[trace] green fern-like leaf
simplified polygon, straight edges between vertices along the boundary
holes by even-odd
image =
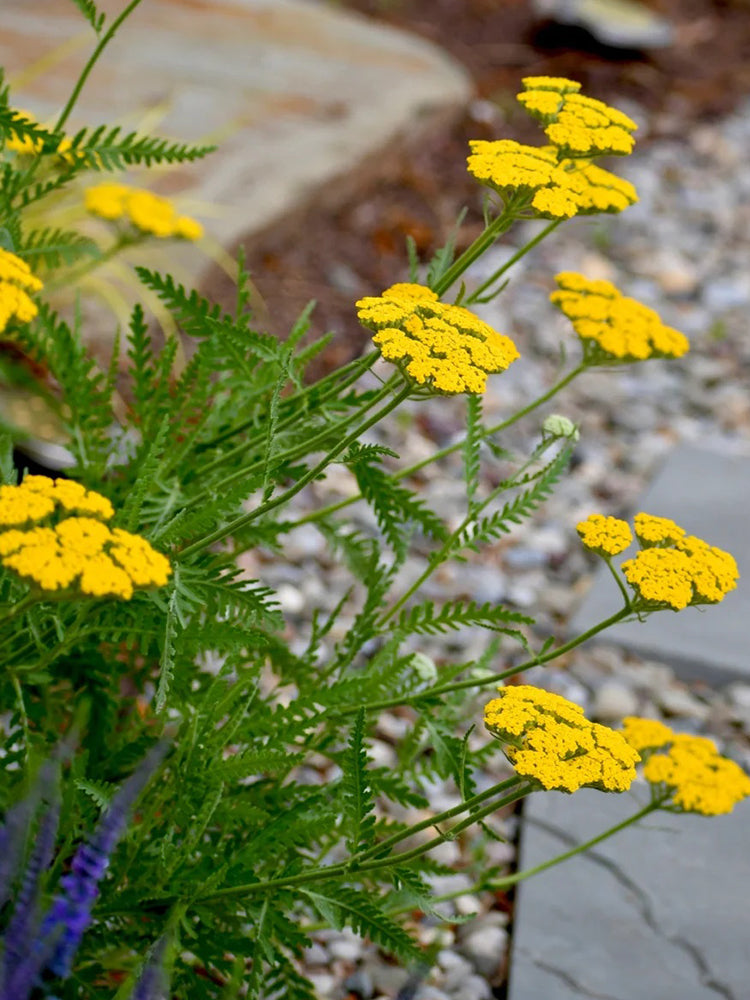
[[[379,458],[384,449],[358,445],[349,450],[346,460],[352,467],[362,494],[372,506],[384,535],[399,558],[403,558],[407,554],[409,525],[417,524],[426,535],[442,541],[446,536],[446,530],[442,522],[425,504],[418,496],[400,484],[374,463],[373,459]]]
[[[83,129],[73,137],[67,155],[77,166],[99,171],[104,170],[111,171],[120,170],[127,166],[141,164],[148,167],[154,164],[191,162],[204,157],[215,150],[214,146],[192,146],[154,137],[140,135],[135,132],[121,135],[121,128],[102,125],[93,130]]]
[[[466,484],[469,509],[473,508],[477,494],[479,484],[480,462],[480,452],[483,436],[482,411],[482,397],[478,395],[468,395],[466,402],[467,412],[466,433],[463,445],[464,474]]]
[[[373,793],[368,774],[368,761],[365,737],[365,709],[360,709],[351,734],[347,751],[343,758],[343,787],[348,836],[347,840],[350,852],[353,854],[371,845],[374,827],[374,808]]]
[[[53,270],[63,264],[70,264],[84,257],[100,257],[100,250],[94,241],[82,235],[57,228],[48,227],[31,231],[15,252],[26,261],[34,271],[43,267]]]
[[[508,623],[529,625],[534,623],[533,619],[504,607],[486,603],[479,605],[472,601],[462,601],[448,602],[436,609],[432,602],[428,601],[401,612],[393,628],[402,635],[441,634],[467,626],[478,626],[494,631],[517,635],[517,630],[507,627]]]
[[[99,12],[93,0],[72,0],[79,9],[91,26],[97,35],[100,34],[105,22],[105,13]]]
[[[406,962],[418,961],[421,956],[419,949],[403,928],[389,917],[371,893],[336,884],[324,884],[313,889],[302,890],[325,919],[335,928],[340,930],[349,925],[361,937],[367,937],[386,951]]]

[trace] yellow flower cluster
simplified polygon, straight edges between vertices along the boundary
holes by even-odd
[[[590,280],[575,272],[561,272],[555,278],[559,290],[551,294],[550,299],[570,320],[584,347],[584,360],[589,364],[612,364],[630,362],[656,357],[682,357],[689,349],[689,342],[682,333],[663,324],[656,312],[633,299],[622,295],[614,285],[605,280]]]
[[[359,318],[363,325],[376,332],[373,340],[380,348],[383,357],[396,364],[410,380],[439,394],[481,393],[485,391],[487,374],[504,371],[520,355],[510,338],[498,333],[465,308],[440,302],[437,295],[427,287],[417,284],[401,283],[389,287],[380,296],[364,298],[356,302]]]
[[[140,231],[160,238],[179,237],[193,242],[203,237],[203,228],[199,222],[191,217],[178,215],[171,201],[144,189],[133,188],[120,183],[104,183],[87,189],[85,193],[85,207],[89,213],[108,220],[126,218]]]
[[[528,77],[523,80],[524,91],[516,96],[527,111],[544,125],[547,138],[568,157],[584,157],[614,154],[627,156],[632,150],[634,141],[631,133],[637,129],[636,123],[622,112],[598,100],[580,94],[580,83],[563,78],[547,77]]]
[[[30,322],[37,314],[37,308],[28,293],[41,290],[43,284],[31,271],[27,263],[11,252],[0,248],[0,332],[4,331],[11,320],[15,318],[20,323]]]
[[[500,688],[500,696],[485,705],[484,721],[489,731],[503,743],[504,752],[516,771],[544,788],[572,792],[582,787],[592,787],[607,791],[619,792],[627,790],[636,776],[635,765],[641,757],[620,733],[586,719],[581,707],[556,694],[528,685]]]
[[[735,804],[750,795],[750,777],[734,762],[722,756],[712,741],[707,738],[675,733],[664,724],[654,720],[626,717],[623,721],[623,734],[628,743],[644,756],[644,778],[654,786],[656,795],[669,795],[668,807],[681,811],[699,813],[705,815],[717,815],[731,812]]]
[[[553,147],[536,147],[520,144],[511,140],[471,140],[471,153],[467,160],[469,172],[482,183],[494,189],[506,200],[512,197],[526,195],[537,215],[558,220],[579,214],[621,211],[638,200],[636,190],[631,184],[592,164],[569,160],[559,160],[558,151]]]
[[[677,610],[690,606],[719,603],[736,585],[739,574],[736,562],[732,555],[694,536],[686,535],[685,530],[670,519],[639,512],[634,519],[635,533],[642,549],[635,557],[622,563],[623,573],[637,595],[638,610],[653,610],[664,606]],[[606,558],[623,552],[633,540],[628,522],[615,518],[594,514],[576,526],[584,546]]]
[[[633,536],[627,523],[615,517],[598,514],[593,514],[577,524],[577,531],[585,547],[605,557],[609,557],[619,554],[632,544]]]
[[[115,512],[108,499],[72,481],[28,475],[20,486],[0,486],[0,559],[0,563],[46,591],[74,591],[70,596],[82,595],[98,597],[111,596],[130,599],[134,589],[165,586],[171,572],[169,561],[143,538],[118,528],[111,529],[102,522],[111,518]]]

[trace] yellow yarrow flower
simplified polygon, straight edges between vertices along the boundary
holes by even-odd
[[[640,759],[638,752],[627,743],[622,734],[585,718],[582,708],[559,695],[528,685],[500,688],[500,696],[485,705],[484,722],[491,734],[501,741],[504,753],[518,774],[529,779],[538,786],[572,793],[582,787],[592,787],[607,791],[619,792],[627,790],[636,776],[635,765]]]
[[[560,159],[558,150],[554,147],[535,147],[523,145],[511,140],[471,140],[470,147],[472,152],[467,161],[468,170],[479,181],[499,193],[504,200],[526,195],[530,207],[540,216],[553,219],[565,219],[579,214],[618,213],[638,201],[637,192],[632,184],[601,168],[581,160]]]
[[[622,295],[614,285],[605,280],[590,280],[575,272],[561,272],[554,278],[560,290],[550,294],[550,299],[570,320],[584,347],[584,359],[589,365],[627,363],[657,357],[682,357],[689,349],[689,342],[682,333],[663,324],[656,312],[633,299]]]
[[[12,319],[20,323],[30,322],[37,314],[38,310],[29,293],[39,291],[43,287],[42,283],[32,272],[27,263],[10,251],[0,248],[0,332],[4,331]]]
[[[84,198],[86,210],[93,215],[112,221],[125,218],[142,232],[161,238],[175,237],[195,241],[203,237],[203,227],[198,221],[188,216],[179,216],[171,201],[144,189],[133,188],[120,183],[104,183],[87,189]]]
[[[618,554],[625,550],[632,542],[633,538],[629,525],[624,521],[615,517],[595,513],[577,524],[577,531],[585,547],[605,557],[610,557]]]
[[[564,78],[528,77],[523,80],[525,90],[516,96],[518,100],[530,114],[542,123],[548,139],[567,157],[585,157],[607,155],[627,155],[632,151],[634,140],[631,133],[637,129],[637,124],[622,112],[600,101],[579,93],[580,85]]]
[[[38,476],[27,476],[20,486],[0,486],[0,526],[8,530],[0,530],[0,564],[47,592],[71,591],[64,596],[117,597],[129,600],[135,588],[161,587],[166,584],[171,573],[169,561],[143,538],[118,528],[112,529],[102,522],[112,518],[114,511],[109,499],[72,481]]]
[[[713,741],[704,737],[675,733],[667,726],[656,720],[627,717],[623,721],[623,736],[644,758],[643,774],[659,798],[665,795],[670,798],[661,807],[677,811],[694,812],[706,815],[717,815],[731,812],[735,804],[750,795],[750,777],[735,763],[719,753]]]
[[[694,536],[687,536],[683,528],[667,518],[660,518],[641,512],[635,518],[636,533],[643,548],[635,557],[622,563],[623,573],[643,605],[659,605],[678,610],[688,606],[718,603],[736,587],[739,574],[736,562],[732,555]]]
[[[395,363],[410,380],[439,394],[481,393],[485,391],[487,374],[504,371],[519,355],[514,343],[507,337],[498,333],[465,308],[440,302],[437,295],[427,287],[418,284],[400,283],[387,288],[380,296],[364,298],[356,302],[360,323],[377,333],[372,339],[385,359]]]
[[[648,547],[664,543],[669,544],[675,544],[685,536],[685,530],[670,519],[647,514],[644,512],[640,512],[634,516],[634,526],[636,535],[644,547]]]

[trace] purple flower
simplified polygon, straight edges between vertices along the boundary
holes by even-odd
[[[163,935],[154,947],[142,971],[131,995],[129,1000],[162,1000],[168,985],[167,978],[164,968],[163,963],[167,948],[168,935]]]
[[[108,868],[111,856],[127,825],[130,809],[165,755],[168,747],[167,743],[162,742],[155,745],[114,796],[88,842],[81,845],[74,855],[69,873],[60,879],[60,888],[42,925],[40,935],[42,940],[57,933],[54,951],[45,964],[50,971],[63,978],[70,976],[72,962],[84,933],[92,921],[92,908],[99,894],[98,884]]]

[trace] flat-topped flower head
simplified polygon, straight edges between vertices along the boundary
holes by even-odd
[[[671,519],[652,515],[640,511],[634,518],[634,526],[636,535],[643,548],[661,545],[673,545],[685,537],[685,530]]]
[[[750,777],[734,762],[720,754],[712,740],[702,737],[675,733],[660,721],[627,716],[623,721],[623,736],[644,758],[643,776],[652,785],[654,794],[663,801],[662,808],[683,812],[693,812],[705,815],[717,815],[731,812],[737,803],[750,795]]]
[[[664,607],[679,610],[688,606],[718,603],[736,587],[739,574],[736,562],[731,554],[714,546],[695,536],[686,535],[684,529],[671,520],[640,512],[635,518],[636,533],[643,548],[634,558],[623,562],[622,569],[627,580],[636,593],[637,603],[646,610]]]
[[[567,175],[567,182],[577,205],[577,215],[589,215],[603,213],[616,214],[637,203],[639,199],[634,184],[588,161],[565,159],[560,162]]]
[[[440,302],[436,294],[428,288],[419,284],[401,283],[392,286],[376,297],[366,297],[356,302],[360,323],[376,332],[373,340],[384,358],[396,364],[411,382],[438,394],[485,393],[487,374],[503,372],[519,355],[515,346],[509,338],[497,332],[465,308]]]
[[[542,77],[528,77],[523,80],[524,90],[516,98],[532,116],[542,123],[548,139],[567,157],[587,157],[613,154],[626,155],[631,152],[634,144],[632,133],[638,125],[627,115],[603,102],[579,93],[580,85],[564,78]]]
[[[484,721],[488,729],[503,745],[504,753],[518,774],[530,780],[539,787],[570,792],[586,786],[616,792],[627,790],[636,776],[635,765],[641,757],[620,733],[586,719],[580,707],[559,695],[528,685],[500,688],[500,696],[485,705]]]
[[[21,323],[30,322],[37,314],[38,310],[29,293],[37,292],[43,287],[42,282],[34,275],[26,262],[10,251],[0,248],[0,333],[4,331],[12,320]]]
[[[179,215],[171,201],[150,191],[116,183],[103,183],[87,189],[84,196],[86,210],[92,214],[111,221],[126,219],[142,232],[161,238],[175,237],[195,241],[203,236],[203,228],[198,221],[188,216]]]
[[[511,140],[486,141],[473,139],[470,143],[471,153],[467,159],[468,170],[477,180],[499,193],[504,200],[526,196],[530,207],[540,216],[553,219],[563,219],[573,217],[578,211],[578,202],[573,193],[567,173],[558,162],[558,157],[555,149],[526,146]]]
[[[41,476],[27,476],[20,486],[0,486],[0,564],[44,591],[72,598],[78,596],[131,598],[135,588],[161,587],[167,583],[171,570],[169,560],[141,537],[103,523],[114,515],[109,499],[70,480],[54,480]]]
[[[622,295],[614,285],[605,280],[590,280],[575,272],[560,272],[555,278],[559,290],[551,294],[550,299],[571,321],[584,349],[584,361],[590,365],[610,365],[645,360],[649,358],[679,358],[689,350],[689,342],[682,333],[663,324],[656,312],[633,299]]]
[[[19,486],[0,485],[0,528],[27,526],[32,523],[42,523],[55,512],[82,514],[108,521],[114,514],[114,508],[107,498],[93,491],[87,490],[80,484],[72,480],[35,475],[27,475]]]
[[[577,524],[577,531],[585,547],[594,552],[606,558],[616,555],[628,548],[634,538],[627,522],[615,517],[595,513]]]

